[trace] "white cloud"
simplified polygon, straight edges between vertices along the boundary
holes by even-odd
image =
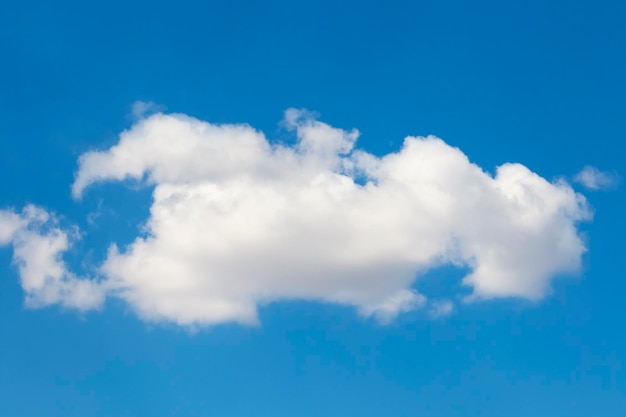
[[[0,210],[0,245],[13,244],[13,262],[18,268],[22,288],[25,292],[27,307],[41,307],[54,304],[59,304],[68,307],[85,310],[99,307],[103,303],[105,294],[103,289],[97,282],[86,279],[80,279],[70,272],[61,258],[62,254],[69,248],[70,238],[66,232],[60,229],[55,218],[41,208],[29,205],[20,214],[10,210]]]
[[[575,181],[581,184],[588,189],[593,190],[607,190],[616,186],[620,182],[620,177],[615,173],[604,172],[592,166],[586,166],[574,177]]]
[[[404,313],[421,308],[426,304],[427,299],[424,295],[420,294],[413,290],[406,289],[402,289],[397,292],[383,299],[377,303],[361,307],[360,314],[366,317],[374,316],[379,322],[384,324],[393,321],[399,313]]]
[[[16,232],[25,226],[26,222],[20,215],[12,211],[6,210],[0,210],[0,245],[6,245],[11,243]]]
[[[433,318],[441,318],[449,316],[453,312],[454,308],[454,304],[449,300],[438,300],[432,302],[429,311],[429,315]]]
[[[147,232],[124,249],[112,246],[101,269],[109,294],[126,300],[144,319],[170,321],[186,325],[226,322],[256,323],[258,305],[286,299],[314,300],[355,306],[361,314],[389,322],[398,314],[424,306],[426,298],[411,289],[417,275],[439,265],[451,263],[472,268],[462,282],[473,289],[469,301],[501,297],[522,297],[537,301],[549,293],[551,281],[559,275],[577,273],[585,247],[577,232],[577,222],[591,218],[584,198],[564,182],[551,183],[521,165],[507,163],[499,167],[494,178],[469,161],[461,151],[434,137],[407,137],[400,151],[380,157],[353,148],[359,132],[338,129],[312,119],[309,113],[291,109],[286,112],[285,123],[299,138],[294,147],[270,144],[263,134],[246,125],[214,125],[182,115],[157,114],[142,120],[121,134],[119,143],[108,150],[82,154],[72,191],[78,199],[87,187],[101,181],[136,180],[155,185]]]

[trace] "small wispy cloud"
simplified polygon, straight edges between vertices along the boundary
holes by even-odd
[[[162,112],[166,110],[165,106],[157,104],[151,101],[142,101],[138,100],[133,103],[131,110],[131,114],[134,120],[138,120],[156,113]]]
[[[454,304],[449,300],[438,300],[433,302],[432,302],[431,306],[429,310],[429,316],[436,319],[446,317],[453,313],[454,308]]]
[[[614,188],[621,182],[621,178],[617,173],[602,171],[595,167],[591,166],[586,166],[575,176],[574,180],[588,189],[596,191],[603,190],[609,190]]]

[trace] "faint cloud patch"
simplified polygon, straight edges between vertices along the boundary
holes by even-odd
[[[132,106],[131,111],[132,118],[136,120],[144,118],[153,114],[162,112],[166,110],[166,107],[163,105],[157,104],[151,101],[143,101],[139,100],[134,102]]]
[[[621,181],[621,177],[617,173],[602,171],[595,167],[591,166],[585,166],[574,178],[575,181],[590,190],[598,191],[603,190],[610,190],[616,188]]]
[[[93,226],[98,218],[101,217],[102,213],[102,207],[103,203],[102,199],[98,199],[98,204],[96,210],[89,212],[86,217],[86,220],[89,225]]]
[[[98,199],[97,203],[97,207],[86,215],[86,221],[89,226],[95,227],[99,226],[100,220],[104,217],[115,218],[119,217],[116,211],[109,207],[105,206],[103,199]]]
[[[431,306],[429,310],[429,316],[436,319],[446,317],[453,313],[454,307],[452,301],[448,300],[439,300],[431,303]]]

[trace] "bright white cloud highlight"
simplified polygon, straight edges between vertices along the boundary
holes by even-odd
[[[107,150],[82,154],[72,191],[78,199],[87,187],[102,181],[136,180],[154,185],[153,202],[145,233],[124,249],[112,246],[101,269],[109,294],[126,300],[144,319],[170,321],[184,325],[226,322],[256,323],[258,305],[286,299],[313,300],[355,306],[362,315],[388,322],[400,313],[425,306],[427,298],[411,289],[416,277],[434,267],[449,263],[472,268],[462,282],[473,289],[469,301],[509,296],[538,300],[550,292],[550,283],[557,275],[577,273],[585,247],[575,228],[578,222],[590,218],[585,199],[564,182],[551,183],[521,165],[508,163],[498,167],[494,178],[470,162],[464,153],[435,137],[407,137],[400,151],[379,157],[354,148],[359,132],[341,130],[317,121],[304,111],[287,110],[284,124],[296,132],[297,144],[290,146],[269,143],[263,134],[246,125],[215,125],[182,115],[152,114],[121,134],[119,143]],[[446,313],[446,305],[434,304],[431,311]]]
[[[586,166],[575,176],[574,180],[588,189],[596,191],[599,190],[607,190],[617,186],[621,178],[616,174],[602,171],[592,166]]]
[[[59,228],[57,220],[43,209],[29,205],[20,214],[10,210],[0,210],[0,245],[13,244],[13,262],[17,266],[22,287],[26,295],[26,305],[30,307],[40,307],[56,304],[81,310],[86,310],[99,307],[103,303],[105,294],[102,288],[97,282],[86,279],[80,279],[70,272],[61,258],[62,254],[69,248],[70,238],[67,233]]]

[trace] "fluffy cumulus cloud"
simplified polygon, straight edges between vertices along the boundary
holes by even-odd
[[[13,261],[18,269],[22,287],[26,295],[26,305],[30,307],[41,307],[53,304],[84,310],[101,307],[105,294],[103,289],[98,282],[77,277],[69,271],[62,259],[62,255],[68,248],[72,238],[67,232],[60,229],[57,220],[43,209],[30,205],[19,212],[11,210],[0,210],[0,245],[12,244],[14,250]]]
[[[620,177],[616,173],[606,172],[600,170],[592,166],[586,166],[575,176],[574,180],[588,189],[596,191],[601,190],[608,190],[617,186],[620,181]]]
[[[428,298],[412,289],[416,278],[430,269],[449,263],[471,269],[462,282],[472,290],[467,302],[500,297],[520,297],[537,301],[548,294],[554,277],[578,272],[585,247],[577,231],[577,223],[590,217],[584,198],[563,181],[549,182],[520,164],[504,163],[493,176],[469,161],[464,153],[435,137],[407,137],[399,151],[378,157],[354,147],[360,133],[338,129],[316,120],[304,111],[287,110],[284,123],[298,138],[294,145],[270,143],[262,133],[247,125],[216,125],[178,114],[155,114],[141,120],[120,135],[119,143],[107,150],[82,154],[71,193],[80,199],[87,188],[101,181],[140,181],[154,186],[153,201],[145,232],[126,247],[111,246],[100,269],[101,281],[98,285],[69,276],[55,254],[67,247],[67,238],[49,250],[57,282],[69,287],[82,282],[95,294],[89,305],[97,305],[102,291],[126,301],[143,319],[197,325],[232,321],[249,324],[257,322],[257,307],[279,300],[309,300],[354,306],[361,315],[388,322],[401,313],[428,306]],[[0,239],[28,226],[13,226],[25,216],[7,212],[7,225],[0,224]],[[429,313],[437,318],[452,313],[453,305],[448,301],[430,302]],[[69,305],[77,296],[64,289],[55,300]],[[48,231],[43,238],[54,240]]]

